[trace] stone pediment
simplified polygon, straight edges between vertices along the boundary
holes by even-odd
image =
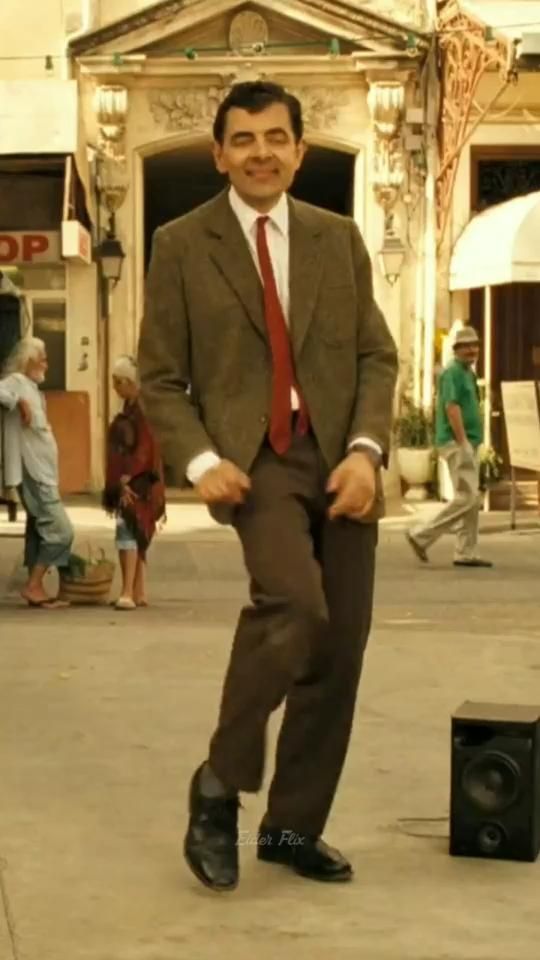
[[[232,53],[288,51],[288,47],[302,46],[305,52],[317,53],[316,44],[338,39],[343,53],[353,50],[371,50],[375,52],[404,53],[413,35],[420,54],[428,48],[428,37],[410,26],[412,17],[407,17],[410,25],[393,18],[388,8],[415,10],[424,0],[387,0],[383,3],[357,0],[261,0],[257,3],[247,3],[243,0],[162,0],[130,16],[79,37],[70,44],[70,52],[75,56],[114,54],[122,55],[144,53],[154,56],[169,56],[173,52],[200,47],[221,48],[221,55],[228,50]],[[211,49],[204,52],[206,56],[211,55]]]
[[[319,54],[329,50],[332,38],[329,34],[258,6],[253,6],[214,17],[211,21],[201,23],[188,30],[173,34],[165,39],[141,48],[137,52],[166,57],[175,52],[190,51],[199,51],[207,57],[246,53],[251,56],[254,51],[264,50],[268,53],[294,54],[299,52]],[[348,53],[359,46],[342,40],[340,46],[342,52]]]

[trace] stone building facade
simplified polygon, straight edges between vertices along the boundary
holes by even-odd
[[[401,387],[420,405],[430,406],[440,332],[475,310],[475,294],[447,290],[453,245],[476,207],[471,185],[478,171],[478,148],[538,148],[537,93],[531,76],[524,73],[489,106],[502,73],[488,59],[468,87],[470,114],[463,114],[452,78],[471,71],[464,46],[445,60],[432,35],[437,23],[464,15],[467,30],[481,22],[483,3],[470,1],[456,11],[454,0],[365,0],[164,0],[150,4],[141,0],[43,0],[38,29],[21,29],[21,6],[5,0],[0,15],[0,34],[13,59],[0,61],[0,83],[9,100],[8,120],[9,146],[0,144],[0,171],[19,178],[48,160],[71,157],[71,187],[64,172],[63,209],[57,214],[57,260],[47,282],[60,284],[60,266],[64,272],[64,317],[44,316],[53,331],[63,329],[65,366],[62,397],[56,399],[64,423],[77,415],[86,438],[84,456],[77,454],[75,464],[86,468],[71,480],[71,488],[98,488],[102,477],[104,429],[115,405],[109,387],[111,357],[135,349],[143,305],[144,282],[153,229],[216,193],[222,186],[210,159],[211,120],[218,102],[236,80],[266,77],[282,83],[299,95],[306,114],[307,161],[294,189],[299,197],[355,217],[373,258],[375,294],[388,319],[402,359]],[[120,283],[107,290],[95,259],[81,256],[81,249],[62,246],[62,222],[80,217],[95,246],[110,227],[126,253]],[[15,216],[0,204],[0,233],[21,233]],[[27,211],[22,231],[43,232],[46,224]],[[440,174],[452,149],[456,156],[450,180]],[[512,42],[504,28],[496,33],[502,51]],[[481,28],[480,46],[493,51],[493,40]],[[34,281],[45,283],[48,277],[34,269]],[[67,431],[65,450],[73,441],[73,432]],[[445,97],[454,113],[445,114]]]

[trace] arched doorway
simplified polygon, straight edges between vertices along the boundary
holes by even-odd
[[[215,168],[211,152],[211,142],[200,142],[172,150],[168,150],[145,158],[143,167],[144,183],[144,249],[145,271],[148,267],[153,233],[157,227],[188,212],[217,194],[223,188],[225,181]],[[351,215],[353,211],[355,162],[356,154],[313,144],[308,151],[302,168],[298,174],[291,193],[297,198],[337,213]]]

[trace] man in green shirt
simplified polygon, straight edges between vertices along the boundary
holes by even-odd
[[[456,528],[457,537],[454,565],[462,567],[492,567],[491,563],[480,558],[477,553],[480,502],[478,449],[483,437],[478,388],[473,366],[478,359],[479,349],[478,335],[471,326],[466,326],[457,332],[454,344],[454,359],[442,372],[438,386],[435,441],[440,456],[447,464],[454,492],[453,499],[442,507],[428,523],[418,525],[406,533],[407,541],[418,558],[424,563],[428,562],[427,549],[443,534]]]

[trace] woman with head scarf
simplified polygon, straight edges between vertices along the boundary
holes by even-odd
[[[162,462],[157,442],[140,406],[137,364],[130,356],[121,356],[113,367],[113,385],[117,394],[124,402],[123,410],[113,419],[108,431],[106,481],[103,502],[105,510],[116,517],[116,541],[122,574],[122,590],[115,607],[121,610],[132,610],[147,605],[145,578],[145,568],[147,551],[155,532],[157,522],[165,516],[165,493]]]

